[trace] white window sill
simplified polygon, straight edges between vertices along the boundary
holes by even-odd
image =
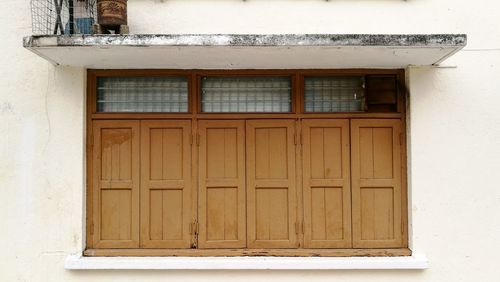
[[[421,254],[413,254],[412,256],[400,257],[84,257],[80,255],[71,255],[67,257],[65,264],[65,269],[76,270],[101,270],[105,269],[128,270],[231,270],[300,270],[357,269],[428,269],[428,261],[425,255]]]

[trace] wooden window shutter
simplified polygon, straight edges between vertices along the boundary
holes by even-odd
[[[366,96],[368,107],[368,112],[397,112],[398,96],[397,83],[396,76],[392,75],[367,75],[366,78]]]
[[[191,172],[191,121],[179,120],[170,120],[166,121],[141,121],[141,246],[147,248],[189,248],[191,244],[190,226],[191,220],[191,199],[192,195]]]
[[[139,121],[93,121],[93,165],[92,170],[93,180],[92,184],[93,230],[94,248],[139,248]]]
[[[253,120],[247,122],[247,207],[248,248],[292,248],[297,246],[297,238],[295,228],[297,222],[296,207],[296,185],[295,158],[296,154],[295,147],[295,120]]]
[[[213,120],[211,121],[200,121],[198,126],[199,132],[199,230],[198,244],[199,248],[242,248],[246,247],[245,163],[245,126],[244,121],[223,121]]]
[[[303,147],[303,186],[304,208],[304,248],[352,248],[351,233],[351,205],[349,131],[349,120],[317,120],[313,119],[302,121]]]
[[[401,131],[401,121],[393,119],[368,119],[364,120],[351,120],[352,183],[353,229],[353,248],[379,248],[402,247],[403,220],[402,215],[402,180],[400,135]]]

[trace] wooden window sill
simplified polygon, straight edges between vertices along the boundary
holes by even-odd
[[[121,257],[85,257],[80,254],[68,256],[65,263],[65,268],[71,270],[104,270],[108,269],[123,270],[238,270],[306,270],[361,269],[424,269],[428,268],[428,261],[424,254],[414,253],[410,256],[362,257],[280,257],[258,256],[236,257]]]
[[[252,256],[267,257],[265,256],[282,257],[377,257],[412,256],[412,251],[407,248],[395,248],[391,249],[88,249],[83,252],[83,256],[94,257],[231,257]]]

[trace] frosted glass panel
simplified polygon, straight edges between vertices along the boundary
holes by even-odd
[[[364,111],[365,106],[364,83],[364,77],[346,77],[341,76],[337,77],[305,77],[305,112],[349,112]]]
[[[201,100],[202,112],[291,112],[291,82],[289,77],[204,77],[202,81],[202,95]]]
[[[97,112],[188,112],[188,81],[186,77],[99,77],[97,88]]]

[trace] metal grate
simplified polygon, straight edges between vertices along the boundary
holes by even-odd
[[[92,27],[95,22],[96,24],[96,0],[31,0],[32,28],[33,35],[69,34],[92,34]]]
[[[350,77],[339,76],[335,77],[305,77],[305,112],[351,112],[364,111],[365,105],[364,82],[364,78],[360,76]]]
[[[188,79],[185,77],[99,77],[97,85],[97,112],[188,112]]]
[[[291,82],[289,77],[204,77],[202,83],[202,95],[201,100],[202,112],[291,112]]]

